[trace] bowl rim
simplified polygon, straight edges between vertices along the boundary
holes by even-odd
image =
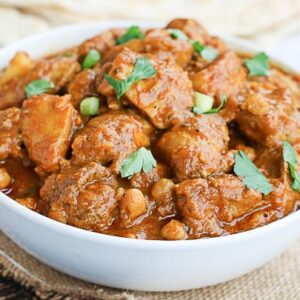
[[[246,240],[255,239],[262,237],[290,224],[293,224],[298,218],[300,222],[300,210],[293,212],[282,218],[266,225],[246,231],[224,236],[217,237],[175,241],[157,240],[147,240],[133,239],[89,231],[56,221],[29,209],[20,204],[2,192],[0,192],[0,206],[4,205],[9,210],[36,226],[40,226],[47,229],[67,236],[84,240],[128,249],[161,250],[176,251],[182,249],[193,247],[196,249],[200,249],[219,246],[220,244],[225,245],[231,245],[242,242]],[[46,36],[62,35],[79,30],[95,29],[99,27],[99,32],[106,29],[116,27],[127,27],[133,24],[136,24],[142,27],[158,26],[162,25],[162,22],[158,22],[130,20],[118,20],[114,21],[105,21],[80,24],[74,24],[55,28],[48,31],[28,36],[0,49],[0,62],[4,67],[9,61],[1,62],[2,57],[11,56],[15,54],[16,49],[45,37]],[[260,50],[252,43],[239,38],[228,35],[220,35],[224,41],[234,48],[244,49],[238,52],[256,53]],[[296,74],[300,72],[297,69],[271,55],[270,59],[273,64],[280,67],[284,70]]]

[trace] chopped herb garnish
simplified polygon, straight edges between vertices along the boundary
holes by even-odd
[[[172,38],[181,40],[190,41],[190,40],[186,34],[181,30],[177,29],[175,29],[169,28],[171,29],[167,29],[170,34]]]
[[[82,64],[82,68],[85,69],[91,68],[94,67],[101,58],[101,55],[99,51],[95,49],[91,49],[85,57]]]
[[[286,141],[283,144],[283,157],[284,161],[288,163],[290,174],[293,180],[292,185],[292,187],[295,191],[300,192],[300,175],[297,171],[296,168],[297,162],[297,158],[296,153],[293,147]]]
[[[153,156],[150,150],[145,149],[147,148],[141,147],[128,158],[123,161],[121,168],[121,176],[122,178],[126,178],[131,176],[142,171],[146,173],[150,172],[156,165],[156,161]]]
[[[244,63],[247,68],[249,72],[249,76],[267,76],[269,73],[269,62],[268,64],[269,57],[263,52],[256,54],[252,59],[244,59]]]
[[[244,152],[240,150],[234,156],[235,160],[234,169],[234,173],[238,176],[242,177],[242,180],[245,185],[249,188],[255,189],[265,195],[267,195],[274,190],[272,186],[269,182],[268,180],[248,157]]]
[[[218,52],[215,48],[209,47],[206,46],[201,53],[201,55],[206,61],[210,62],[214,60],[218,57]]]
[[[99,108],[100,102],[98,98],[96,97],[90,97],[82,100],[80,104],[80,110],[81,114],[86,115],[91,115],[89,116],[96,115],[99,113]]]
[[[109,74],[105,74],[105,78],[113,88],[115,91],[118,100],[119,99],[120,99],[122,95],[124,95],[129,88],[136,82],[140,80],[146,79],[156,75],[156,71],[152,64],[150,62],[146,57],[140,57],[136,59],[135,65],[133,71],[129,77],[127,79],[119,80],[112,78]]]
[[[47,80],[34,80],[36,81],[32,81],[25,87],[25,91],[27,98],[28,98],[32,96],[41,94],[46,92],[54,88],[54,84],[51,82]]]
[[[195,104],[193,108],[193,112],[197,114],[202,114],[212,109],[214,101],[214,98],[211,96],[206,95],[198,92],[195,92],[195,100],[194,102]]]
[[[133,39],[142,39],[144,36],[143,32],[141,31],[139,27],[134,25],[135,26],[131,26],[126,33],[119,38],[118,38],[116,42],[118,45],[123,44]]]
[[[219,106],[215,108],[211,108],[213,107],[214,98],[211,96],[206,95],[201,93],[196,92],[195,95],[195,105],[192,110],[195,114],[214,114],[219,112],[224,106],[227,100],[227,98],[226,94],[223,94],[221,98],[221,102]]]
[[[227,95],[225,94],[223,94],[221,98],[221,102],[219,106],[215,108],[210,109],[210,110],[205,112],[205,114],[214,114],[220,112],[220,111],[224,106],[227,101]]]
[[[206,61],[210,62],[214,60],[214,59],[218,57],[218,51],[214,48],[206,46],[197,41],[195,42],[192,43],[192,44],[196,53],[202,56]]]

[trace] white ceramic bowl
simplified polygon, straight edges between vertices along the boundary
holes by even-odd
[[[282,252],[294,241],[300,237],[300,210],[280,220],[266,226],[246,232],[229,236],[206,239],[183,241],[158,241],[136,240],[110,236],[89,232],[54,221],[27,209],[0,192],[0,228],[21,247],[41,261],[61,271],[84,280],[112,287],[148,291],[171,291],[197,288],[217,284],[240,276],[261,266]],[[29,52],[32,56],[37,57],[70,47],[79,43],[85,39],[111,27],[128,27],[132,22],[107,22],[95,24],[70,26],[61,28],[45,33],[27,38],[10,46],[0,50],[0,67],[5,66],[16,51],[21,50]],[[249,46],[247,42],[226,38],[230,47],[238,51],[254,53],[258,51]],[[140,26],[149,27],[149,23],[133,22]],[[292,70],[287,66],[281,63],[282,68]]]

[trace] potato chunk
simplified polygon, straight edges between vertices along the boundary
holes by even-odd
[[[176,123],[180,122],[188,116],[191,116],[190,110],[193,105],[193,94],[192,85],[188,77],[187,72],[184,72],[175,62],[169,61],[162,61],[152,56],[148,56],[151,63],[158,73],[154,76],[137,82],[125,93],[126,100],[138,108],[143,113],[148,116],[152,123],[157,127],[162,129],[170,127]],[[134,67],[136,59],[142,56],[126,48],[117,55],[112,64],[109,74],[116,79],[123,79],[128,77],[131,73]],[[104,79],[97,90],[107,97],[114,97],[115,93],[111,85]]]
[[[42,94],[44,95],[34,96],[30,99],[24,102],[22,114],[22,135],[24,142],[29,154],[30,159],[36,163],[38,173],[52,173],[58,170],[59,159],[65,158],[72,134],[76,112],[72,105],[70,103],[70,96],[64,96],[61,97],[57,96]]]
[[[194,52],[194,49],[192,45],[189,41],[177,39],[172,38],[170,32],[164,29],[154,29],[149,31],[148,31],[144,39],[145,51],[154,55],[161,60],[175,60],[178,65],[183,66],[187,64],[191,59]]]
[[[72,80],[76,73],[80,71],[80,66],[74,57],[68,57],[58,56],[48,59],[42,59],[34,62],[32,66],[26,68],[17,76],[12,77],[3,84],[0,83],[0,109],[18,105],[26,98],[25,91],[26,85],[35,80],[42,80],[40,79],[51,81],[55,87],[50,91],[54,93],[59,91],[63,88],[67,86],[70,81]]]
[[[3,160],[10,156],[15,157],[21,157],[21,150],[20,146],[21,142],[20,123],[21,110],[18,108],[10,108],[0,112],[0,160]]]

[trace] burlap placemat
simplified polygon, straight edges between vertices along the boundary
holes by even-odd
[[[37,295],[43,299],[70,299],[74,300],[85,299],[118,300],[169,300],[173,299],[194,300],[267,300],[300,299],[300,240],[296,243],[285,253],[262,268],[240,278],[227,283],[212,287],[181,292],[165,293],[149,293],[117,290],[96,285],[81,281],[58,272],[51,268],[41,263],[27,254],[0,232],[0,275],[12,278],[26,287],[34,288]]]

